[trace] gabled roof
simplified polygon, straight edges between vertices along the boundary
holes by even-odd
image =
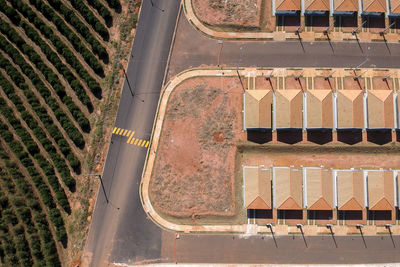
[[[301,7],[300,0],[275,0],[276,2],[276,10],[281,11],[285,11],[289,10],[296,11],[301,9]]]
[[[394,128],[394,114],[393,99],[393,95],[392,90],[369,90],[368,93],[368,128]]]
[[[307,93],[307,128],[333,128],[333,115],[332,92],[329,90],[309,90]]]
[[[366,12],[381,12],[383,13],[387,11],[386,4],[386,0],[364,0],[362,1],[363,5],[363,11]]]
[[[400,0],[390,0],[391,10],[392,13],[400,13]]]
[[[330,9],[330,7],[329,0],[305,0],[305,10],[318,11],[329,11]]]
[[[274,181],[276,204],[276,209],[289,210],[295,210],[302,209],[303,205],[302,194],[302,171],[299,169],[295,169],[287,167],[278,167],[274,169]]]
[[[337,11],[352,11],[354,12],[359,10],[359,5],[358,0],[333,0],[334,2],[334,10]]]
[[[273,92],[270,90],[246,90],[245,95],[245,129],[252,128],[272,128],[272,123],[271,116],[272,110]]]
[[[363,90],[339,90],[337,94],[338,95],[337,102],[337,110],[338,128],[363,128],[364,124],[363,111]]]
[[[331,210],[334,208],[333,201],[333,180],[332,173],[330,170],[319,168],[306,168],[305,174],[306,174],[307,201],[307,206],[309,210]]]
[[[292,90],[276,90],[276,128],[302,128],[302,120],[303,96],[301,90],[294,89]]]
[[[260,167],[254,167],[244,166],[243,168],[245,196],[244,202],[247,209],[271,209],[272,205],[271,204],[271,170]]]
[[[339,210],[362,210],[364,207],[364,180],[362,171],[345,170],[337,171],[337,199],[338,197],[337,204]]]
[[[394,186],[393,171],[368,171],[368,194],[369,210],[390,210],[394,209]]]

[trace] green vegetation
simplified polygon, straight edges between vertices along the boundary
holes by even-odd
[[[94,136],[103,134],[94,131],[92,125],[98,125],[103,123],[100,107],[110,105],[110,84],[105,84],[104,79],[110,54],[121,56],[120,45],[112,45],[116,40],[109,41],[110,37],[109,27],[113,24],[113,16],[122,10],[119,0],[0,0],[0,262],[0,266],[62,266],[66,258],[69,265],[70,253],[65,253],[65,249],[73,249],[77,238],[84,238],[87,224],[89,201],[86,194],[92,189],[80,175],[89,172],[91,167],[86,163],[96,151],[88,144]],[[79,221],[79,225],[72,227],[70,221]],[[82,210],[73,209],[76,203],[80,204]],[[103,101],[103,87],[107,90]],[[138,4],[139,0],[134,0],[132,5]]]

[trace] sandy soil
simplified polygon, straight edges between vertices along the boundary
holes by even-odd
[[[400,153],[388,150],[387,152],[383,152],[376,150],[375,153],[373,149],[362,151],[362,149],[356,152],[352,152],[348,150],[342,150],[334,147],[323,149],[325,148],[312,148],[291,146],[290,151],[286,149],[278,147],[266,149],[261,148],[255,149],[248,148],[240,149],[241,164],[254,166],[263,165],[266,167],[275,166],[292,166],[296,167],[307,166],[312,167],[323,166],[326,168],[336,168],[340,169],[351,168],[363,168],[374,169],[383,168],[387,169],[392,168],[398,168],[400,160]]]
[[[235,215],[234,171],[236,150],[236,144],[238,140],[243,139],[241,110],[242,92],[239,80],[235,78],[223,78],[211,77],[209,78],[196,78],[185,81],[174,90],[170,97],[154,170],[150,186],[150,198],[155,208],[163,213],[174,216],[184,217],[196,215]]]
[[[199,19],[205,23],[212,25],[229,26],[252,27],[260,27],[260,9],[262,0],[228,0],[230,1],[222,0],[192,0],[193,7],[196,14]]]

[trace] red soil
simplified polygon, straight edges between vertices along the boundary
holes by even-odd
[[[235,77],[224,78],[210,77],[208,78],[195,78],[185,81],[176,88],[170,97],[160,139],[155,166],[150,185],[150,198],[155,208],[163,213],[175,216],[210,215],[233,215],[235,211],[234,176],[234,164],[236,152],[236,142],[244,136],[241,131],[242,125],[241,107],[242,91],[239,80]]]

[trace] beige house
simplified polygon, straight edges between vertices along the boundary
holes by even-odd
[[[348,210],[352,211],[357,210],[363,210],[365,206],[364,203],[364,183],[363,172],[358,170],[341,170],[337,172],[337,204],[338,210]]]
[[[333,128],[333,114],[332,93],[330,90],[309,90],[307,93],[307,128]]]
[[[266,169],[262,167],[245,166],[243,167],[244,191],[244,206],[248,209],[271,209],[271,173],[270,169]]]
[[[400,13],[400,0],[390,0],[390,3],[391,13]]]
[[[276,90],[276,128],[302,128],[303,120],[302,122],[303,95],[301,90],[297,90],[293,89],[294,90]]]
[[[272,128],[272,116],[273,92],[270,90],[246,90],[244,97],[245,97],[244,105],[245,115],[244,113],[245,119],[245,129],[254,128]]]
[[[395,206],[394,205],[394,180],[392,171],[368,171],[368,194],[369,210],[394,210]]]
[[[303,205],[302,192],[302,172],[300,169],[296,169],[287,167],[278,167],[274,169],[274,192],[276,195],[274,196],[277,209],[286,210],[302,210]]]
[[[363,128],[364,124],[363,111],[363,91],[359,90],[339,90],[337,94],[337,113],[338,127],[339,129],[348,128]]]
[[[375,128],[394,128],[394,115],[393,98],[393,94],[391,90],[369,90],[368,93],[368,128],[372,129]]]
[[[333,198],[334,200],[333,183],[333,178],[332,173],[329,169],[315,168],[305,168],[306,179],[307,205],[307,209],[312,210],[334,210],[334,205]]]

